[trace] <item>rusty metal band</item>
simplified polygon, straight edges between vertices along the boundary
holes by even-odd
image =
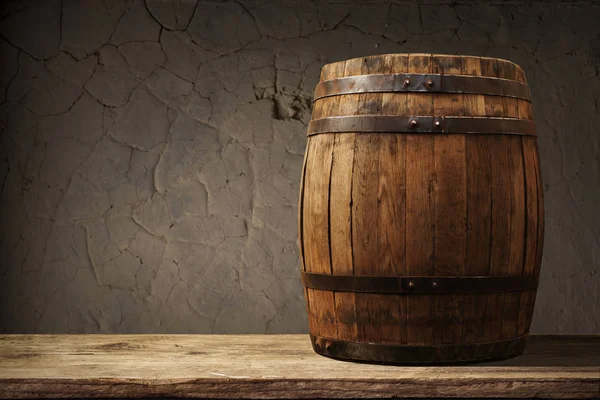
[[[457,134],[496,134],[529,135],[536,136],[536,127],[533,121],[523,119],[490,117],[405,116],[361,115],[363,116],[336,116],[317,119],[309,121],[307,136],[327,133],[410,133]]]
[[[505,359],[514,357],[523,354],[528,336],[527,334],[508,339],[496,341],[465,344],[429,345],[403,345],[345,341],[312,335],[310,337],[314,351],[321,355],[341,360],[364,362],[382,364],[410,364],[415,365],[458,364]]]
[[[531,291],[537,289],[538,279],[534,276],[463,276],[459,277],[437,276],[431,276],[427,277],[419,276],[347,276],[309,273],[302,270],[302,280],[305,287],[313,289],[340,292],[375,293],[400,294],[427,293],[478,293]]]
[[[503,96],[530,100],[530,93],[528,85],[517,81],[501,78],[458,75],[423,74],[372,74],[344,77],[320,82],[316,87],[314,101],[326,97],[347,94],[389,92],[426,92],[479,94]]]

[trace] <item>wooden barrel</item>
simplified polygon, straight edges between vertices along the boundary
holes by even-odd
[[[542,186],[530,95],[523,70],[512,62],[494,58],[423,54],[391,54],[352,59],[323,66],[316,92],[303,170],[299,207],[299,241],[311,339],[316,353],[335,358],[380,363],[417,364],[455,363],[507,358],[522,354],[531,321],[541,263],[544,232]]]

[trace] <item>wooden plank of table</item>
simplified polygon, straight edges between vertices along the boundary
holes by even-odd
[[[600,336],[534,336],[530,338],[525,355],[511,360],[464,366],[406,367],[363,364],[333,360],[313,353],[308,335],[2,335],[0,339],[0,398],[139,398],[160,397],[269,399],[344,398],[405,398],[409,397],[454,398],[594,398],[600,397]]]

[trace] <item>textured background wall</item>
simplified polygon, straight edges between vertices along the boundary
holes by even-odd
[[[306,332],[307,326],[297,261],[296,236],[297,195],[312,93],[322,64],[357,56],[395,52],[461,53],[507,58],[521,64],[529,77],[537,118],[546,203],[546,242],[540,288],[532,330],[537,333],[600,333],[600,201],[599,178],[600,6],[588,3],[526,5],[516,2],[436,4],[359,2],[345,4],[275,1],[208,2],[152,0],[146,2],[46,0],[34,2],[14,1],[3,7],[0,24],[1,206],[0,332]]]

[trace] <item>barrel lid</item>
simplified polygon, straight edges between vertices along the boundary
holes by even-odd
[[[385,53],[354,58],[325,64],[321,71],[321,81],[346,76],[382,73],[404,73],[413,68],[411,64],[418,63],[417,68],[422,72],[442,73],[448,75],[470,75],[494,77],[515,80],[526,84],[525,74],[521,66],[507,59],[469,55],[421,53]],[[356,68],[358,64],[363,64],[363,67]]]

